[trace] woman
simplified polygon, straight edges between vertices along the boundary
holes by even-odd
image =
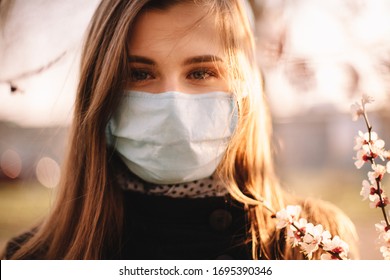
[[[270,138],[271,128],[269,115],[255,56],[253,36],[242,0],[166,0],[108,0],[101,2],[92,20],[82,56],[80,77],[69,149],[56,205],[44,223],[9,243],[5,257],[13,259],[161,259],[304,259],[303,253],[286,242],[283,230],[276,229],[276,222],[263,205],[264,200],[273,209],[278,210],[289,204],[300,204],[303,209],[303,216],[315,224],[320,223],[334,235],[338,235],[349,243],[351,252],[355,250],[355,232],[350,220],[338,209],[327,203],[309,199],[301,200],[287,194],[279,185],[273,168]]]

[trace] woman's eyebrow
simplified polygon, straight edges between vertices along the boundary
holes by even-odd
[[[156,62],[149,58],[141,56],[137,56],[131,55],[129,56],[128,57],[128,62],[132,63],[141,63],[151,65],[156,65]]]
[[[191,57],[187,59],[183,62],[183,65],[196,64],[196,63],[213,62],[223,62],[223,59],[217,56],[213,55],[200,55],[202,56],[197,56]]]

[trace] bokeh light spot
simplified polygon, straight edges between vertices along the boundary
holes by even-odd
[[[12,179],[13,179],[17,178],[20,174],[22,169],[22,162],[20,156],[16,151],[9,149],[2,154],[0,162],[0,168],[4,175]]]
[[[61,171],[58,163],[54,160],[48,157],[42,157],[38,162],[36,166],[36,176],[39,182],[44,186],[48,188],[55,188],[58,184],[60,179]]]

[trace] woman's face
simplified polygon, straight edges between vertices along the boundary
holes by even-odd
[[[228,83],[226,79],[227,64],[217,27],[213,18],[205,15],[205,10],[201,7],[189,4],[180,4],[163,11],[152,10],[142,13],[138,18],[133,31],[130,35],[128,61],[131,70],[127,89],[155,93],[171,91],[178,91],[193,94],[214,91],[228,91]]]

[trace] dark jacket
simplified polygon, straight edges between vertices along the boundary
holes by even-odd
[[[211,259],[251,259],[251,242],[248,237],[247,219],[246,214],[242,206],[235,203],[228,197],[190,198],[173,198],[162,196],[145,195],[131,191],[124,191],[125,218],[123,236],[123,244],[120,255],[109,257],[115,259],[161,260],[166,259],[170,260]],[[27,241],[33,236],[35,228],[9,241],[6,248],[6,258],[8,259]],[[29,259],[39,259],[34,256],[29,256]]]

